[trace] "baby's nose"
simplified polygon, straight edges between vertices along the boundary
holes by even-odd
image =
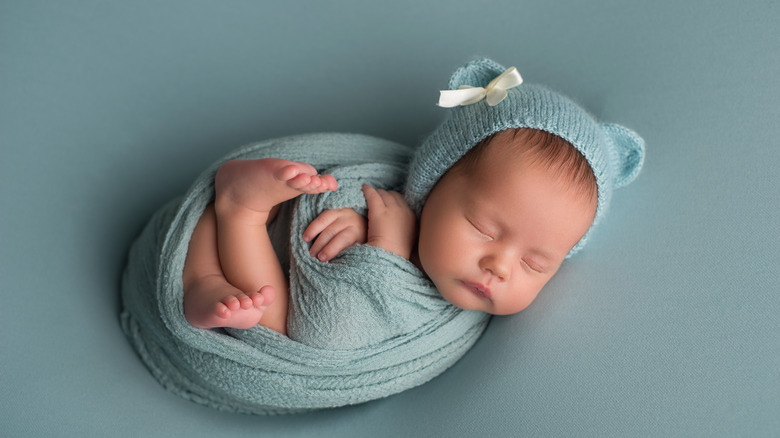
[[[500,253],[495,253],[481,259],[481,268],[489,272],[503,282],[508,279],[511,273],[511,264],[507,255]]]

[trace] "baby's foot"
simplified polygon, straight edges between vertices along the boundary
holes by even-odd
[[[330,175],[319,175],[314,167],[309,164],[280,159],[260,159],[258,160],[231,160],[222,165],[215,178],[216,203],[218,208],[241,208],[267,215],[276,205],[293,198],[303,193],[312,194],[320,193],[337,189],[337,183],[334,177]]]
[[[195,327],[207,329],[218,327],[227,327],[239,329],[251,328],[259,323],[266,309],[275,300],[275,289],[270,286],[265,286],[256,292],[246,294],[226,282],[210,278],[205,278],[195,282],[190,290],[185,292],[184,303],[184,313],[187,320]]]

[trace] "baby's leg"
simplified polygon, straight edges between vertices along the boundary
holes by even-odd
[[[270,303],[274,302],[275,291],[269,287],[246,294],[229,283],[222,272],[218,256],[216,216],[213,205],[209,205],[199,220],[193,233],[189,246],[183,273],[184,297],[184,315],[193,326],[201,328],[226,327],[241,328],[249,328],[257,324]]]
[[[318,175],[315,169],[307,164],[278,159],[236,160],[227,162],[220,168],[215,180],[218,253],[221,269],[229,283],[248,294],[271,285],[277,296],[264,313],[259,323],[282,333],[286,331],[288,292],[287,278],[281,267],[271,244],[266,227],[273,209],[281,203],[304,193],[318,193],[337,189],[336,179],[329,175]]]

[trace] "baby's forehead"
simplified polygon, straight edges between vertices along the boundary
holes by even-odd
[[[481,150],[473,149],[480,156],[475,159],[475,164],[483,163],[483,167],[476,167],[481,172],[492,172],[491,166],[501,165],[504,171],[523,168],[527,169],[531,168],[539,170],[546,174],[554,176],[556,180],[590,197],[595,197],[597,193],[597,183],[593,169],[584,155],[573,145],[568,141],[557,135],[541,130],[526,128],[504,130],[488,138]]]
[[[508,170],[522,166],[529,147],[528,139],[524,136],[513,133],[514,130],[505,130],[488,137],[475,145],[463,158],[467,163],[467,167],[471,168],[469,173],[473,175],[477,175],[485,171],[492,172],[498,167]]]

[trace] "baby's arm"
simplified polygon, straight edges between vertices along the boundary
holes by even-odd
[[[393,191],[388,191],[374,188],[364,183],[363,192],[368,206],[368,226],[366,244],[379,247],[405,258],[409,260],[417,238],[417,221],[414,213],[400,193]]]

